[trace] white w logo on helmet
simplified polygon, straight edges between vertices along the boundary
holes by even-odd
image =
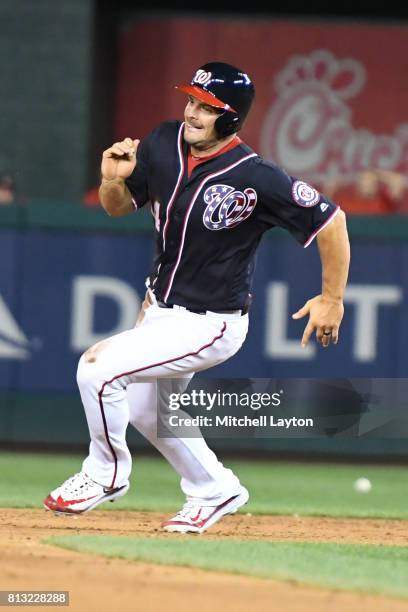
[[[192,82],[194,83],[198,83],[202,85],[206,84],[210,81],[212,77],[212,73],[199,69],[196,73],[194,77]]]

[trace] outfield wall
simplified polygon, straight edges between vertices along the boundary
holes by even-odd
[[[102,212],[62,203],[43,203],[29,208],[11,208],[0,212],[0,442],[81,444],[87,441],[86,425],[78,397],[75,380],[76,365],[81,352],[97,340],[132,326],[142,297],[153,250],[152,223],[148,210],[128,218],[111,219]],[[391,217],[387,219],[349,218],[353,256],[340,344],[325,351],[314,344],[305,350],[298,345],[305,323],[292,321],[290,315],[312,295],[320,291],[320,268],[316,244],[304,249],[280,230],[269,231],[261,244],[254,283],[254,302],[250,317],[250,333],[242,350],[229,361],[202,375],[219,378],[326,377],[375,377],[386,378],[407,377],[408,320],[406,316],[408,295],[408,218]],[[404,441],[352,440],[264,440],[239,441],[239,448],[332,450],[403,454],[408,450]],[[237,441],[225,443],[217,439],[213,445],[231,448]],[[131,436],[131,443],[143,447],[142,438]]]

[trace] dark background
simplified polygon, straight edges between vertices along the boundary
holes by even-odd
[[[210,1],[205,3],[182,0],[170,9],[168,2],[150,2],[146,0],[135,2],[131,0],[119,0],[114,4],[109,0],[97,0],[95,6],[95,36],[93,54],[93,93],[92,108],[96,99],[105,99],[104,106],[93,112],[90,128],[90,161],[96,158],[106,143],[113,140],[113,130],[112,119],[115,104],[114,93],[117,83],[116,77],[117,51],[121,28],[126,27],[126,23],[147,15],[154,17],[162,16],[187,15],[220,18],[226,18],[230,15],[244,19],[302,19],[306,21],[331,20],[353,22],[357,21],[399,23],[408,17],[408,5],[403,3],[360,3],[360,6],[348,6],[343,3],[328,3],[318,6],[305,3],[291,3],[291,6],[281,5],[275,2],[251,1],[245,11],[245,2],[240,8],[236,2],[220,2]],[[98,170],[91,161],[88,166],[87,179],[87,188],[98,182]]]
[[[239,18],[244,21],[259,20],[290,19],[318,22],[323,29],[327,21],[402,23],[408,19],[407,3],[384,3],[373,6],[367,3],[349,7],[340,3],[321,6],[302,4],[281,5],[256,1],[248,4],[248,9],[237,10],[237,3],[187,2],[183,0],[173,7],[166,2],[94,0],[39,0],[34,3],[30,0],[2,0],[0,4],[0,54],[3,60],[0,66],[0,173],[14,176],[19,199],[76,202],[80,202],[84,193],[99,182],[100,155],[113,141],[118,62],[118,45],[121,32],[136,19],[149,17],[190,16],[222,19]]]

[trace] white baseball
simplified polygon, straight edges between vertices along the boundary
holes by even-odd
[[[360,493],[369,493],[372,487],[371,481],[367,478],[365,477],[360,477],[354,482],[353,486],[355,490],[356,491]]]

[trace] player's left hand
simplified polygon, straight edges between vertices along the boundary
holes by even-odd
[[[304,331],[301,342],[302,348],[307,345],[314,330],[316,330],[316,339],[323,347],[327,347],[330,343],[337,344],[339,333],[339,329],[344,313],[344,306],[342,300],[337,300],[325,297],[322,295],[318,295],[306,302],[302,308],[292,315],[292,319],[299,319],[309,314],[309,320]]]

